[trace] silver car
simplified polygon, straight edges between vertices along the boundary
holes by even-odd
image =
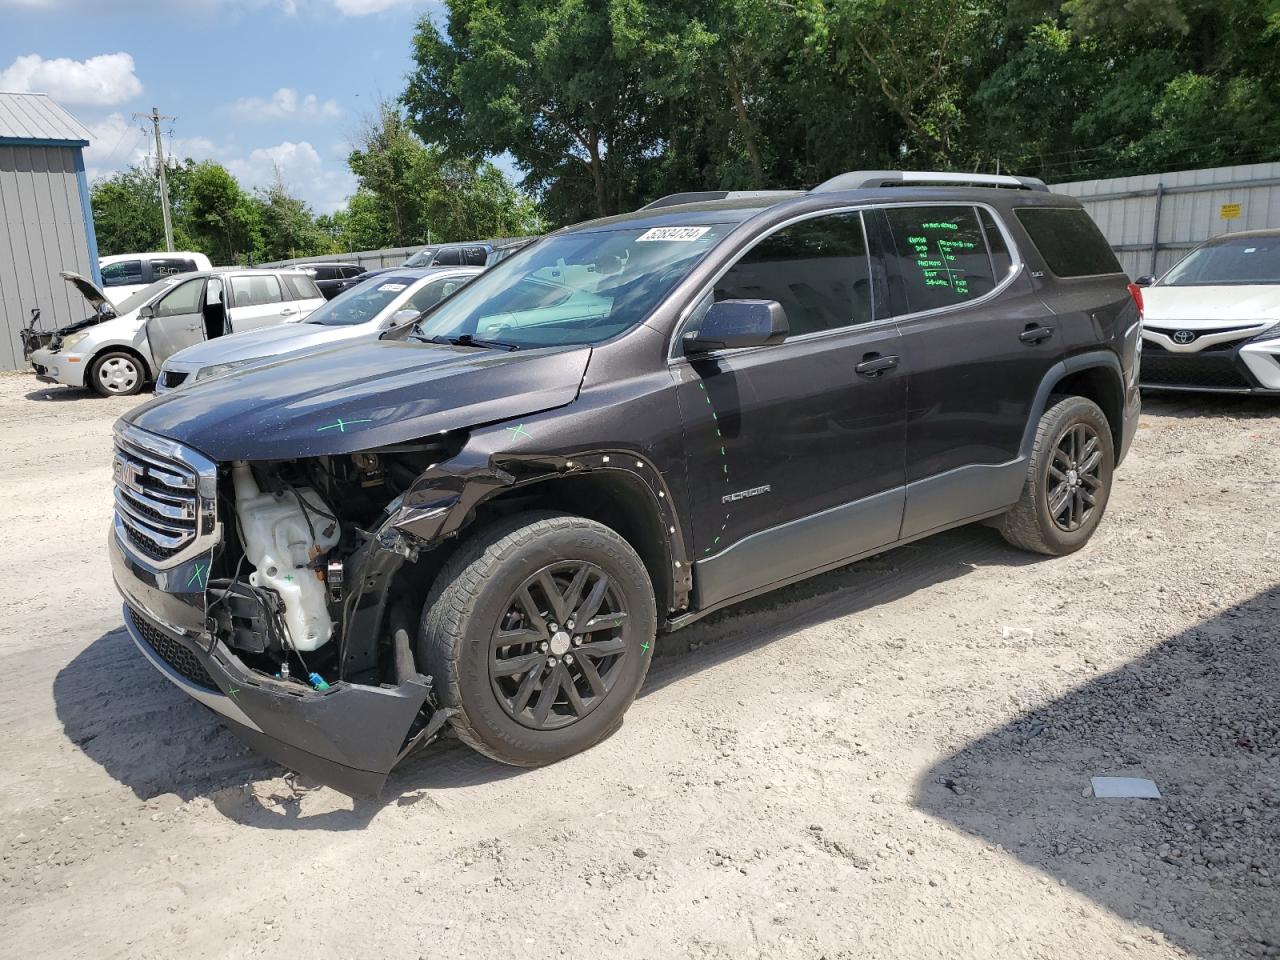
[[[49,334],[32,331],[33,348],[28,357],[39,381],[76,387],[87,386],[104,396],[137,394],[169,358],[195,343],[215,342],[236,333],[295,324],[326,302],[312,279],[300,270],[265,270],[245,268],[217,268],[213,270],[178,273],[151,284],[116,305],[88,278],[65,271],[61,275],[83,295],[93,313],[87,318]]]
[[[164,362],[156,388],[158,395],[180,386],[223,374],[247,365],[279,359],[283,356],[361,339],[375,339],[387,329],[409,321],[454,292],[483,270],[477,267],[456,266],[428,268],[397,268],[380,274],[349,289],[314,311],[302,323],[239,334],[200,344],[175,353]]]

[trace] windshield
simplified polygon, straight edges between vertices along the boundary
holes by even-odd
[[[413,333],[421,339],[452,340],[459,338],[498,342],[512,349],[601,342],[639,324],[732,225],[706,224],[695,226],[593,231],[546,238],[484,273],[420,322]]]
[[[381,275],[346,290],[311,313],[304,323],[334,326],[358,325],[374,319],[393,301],[422,278],[410,276]]]
[[[407,267],[422,267],[429,266],[434,252],[434,248],[424,248],[406,260],[402,266]]]
[[[184,280],[191,279],[188,275],[177,274],[155,282],[137,291],[114,306],[117,316],[123,316],[137,309],[178,282]]]
[[[1159,286],[1187,286],[1249,284],[1280,284],[1280,236],[1256,236],[1236,238],[1208,244],[1193,251],[1172,269],[1160,282]]]

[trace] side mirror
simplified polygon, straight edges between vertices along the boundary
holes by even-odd
[[[1153,285],[1157,278],[1153,275],[1144,275],[1137,278],[1134,282],[1137,287],[1148,287]]]
[[[141,307],[138,312],[139,317],[144,320],[154,318],[155,314],[153,305],[148,304]]]
[[[771,300],[724,300],[712,304],[705,315],[698,330],[687,334],[682,343],[685,354],[694,354],[723,349],[768,345],[782,342],[789,333],[788,320],[781,304]]]
[[[396,312],[391,318],[389,322],[389,326],[394,327],[404,324],[416,319],[420,315],[419,311],[412,309],[403,309]]]

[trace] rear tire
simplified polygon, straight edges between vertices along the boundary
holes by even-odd
[[[595,745],[615,732],[644,680],[651,658],[657,620],[653,586],[641,559],[622,537],[601,523],[570,515],[541,512],[520,514],[477,532],[446,562],[424,606],[418,644],[420,662],[434,678],[440,705],[455,710],[450,723],[459,738],[488,757],[513,765],[531,767],[552,763]]]
[[[1073,553],[1087,543],[1103,517],[1109,497],[1115,460],[1112,432],[1104,412],[1092,401],[1079,396],[1051,397],[1049,406],[1038,425],[1026,479],[1019,502],[998,520],[998,529],[1009,543],[1025,550],[1055,556]]]
[[[134,355],[125,351],[112,350],[101,354],[94,359],[89,368],[88,375],[88,386],[101,396],[124,396],[135,395],[141,391],[147,378],[145,365]]]

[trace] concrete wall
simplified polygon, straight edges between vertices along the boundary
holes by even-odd
[[[1057,184],[1052,191],[1078,197],[1116,250],[1125,269],[1131,277],[1164,273],[1193,247],[1212,236],[1251,229],[1280,228],[1280,162],[1266,163]],[[1238,216],[1223,217],[1237,212],[1230,205],[1239,205]]]
[[[0,350],[0,371],[24,366],[18,330],[27,324],[30,309],[41,307],[43,328],[50,329],[85,318],[91,311],[86,301],[58,276],[60,270],[71,270],[92,277],[97,273],[97,256],[80,151],[78,147],[0,143]]]

